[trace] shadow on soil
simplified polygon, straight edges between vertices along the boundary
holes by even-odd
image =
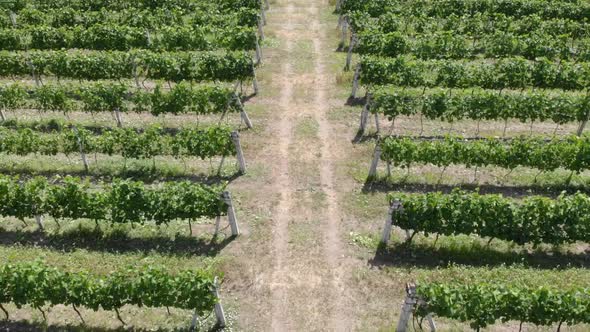
[[[532,268],[547,269],[573,267],[590,268],[590,248],[582,253],[563,253],[537,250],[538,251],[514,251],[510,250],[502,251],[487,246],[478,244],[446,247],[439,247],[429,244],[414,244],[398,243],[387,247],[382,246],[378,249],[374,257],[369,262],[372,266],[381,267],[385,266],[400,267],[420,267],[431,268],[446,267],[450,264],[457,264],[477,267],[507,265],[521,265]]]
[[[231,236],[227,237],[223,235],[209,238],[201,238],[178,234],[173,238],[161,236],[153,236],[142,238],[131,237],[123,230],[114,230],[107,233],[99,229],[91,229],[79,227],[74,229],[58,233],[47,233],[39,231],[32,232],[16,230],[5,231],[0,229],[0,245],[7,246],[17,245],[32,246],[67,252],[83,249],[94,251],[118,253],[127,252],[137,252],[146,253],[155,252],[174,255],[185,256],[195,255],[204,256],[215,256],[236,237]]]
[[[354,144],[361,144],[363,143],[377,141],[380,137],[378,133],[364,134],[359,130],[351,142]]]
[[[187,332],[191,330],[189,328],[147,329],[131,327],[109,328],[92,327],[84,325],[47,325],[44,323],[29,322],[19,321],[20,322],[12,321],[4,321],[0,320],[0,331],[23,332],[36,332],[40,331],[49,332],[127,332],[131,331],[136,332]],[[197,330],[198,331],[207,331],[211,332],[216,331],[223,331],[218,327],[212,327],[207,329]]]
[[[51,178],[60,177],[71,176],[87,178],[93,182],[102,181],[108,183],[115,178],[131,179],[148,183],[174,181],[188,181],[196,183],[210,185],[222,183],[230,183],[243,175],[238,171],[230,175],[212,175],[196,174],[192,175],[176,174],[171,174],[154,169],[150,167],[142,167],[117,171],[111,171],[107,169],[101,170],[95,170],[91,169],[90,172],[85,172],[83,169],[77,170],[57,171],[49,170],[36,171],[32,172],[25,168],[4,168],[0,165],[0,172],[5,175],[18,175],[20,179],[27,179],[38,176]]]
[[[387,193],[397,191],[402,191],[408,193],[438,192],[449,193],[454,189],[475,190],[482,194],[501,194],[507,197],[513,197],[518,198],[533,195],[541,195],[551,197],[557,197],[563,192],[571,194],[578,192],[590,194],[590,187],[582,185],[568,185],[567,183],[541,184],[534,184],[518,186],[504,186],[500,184],[484,184],[474,183],[452,184],[431,184],[415,183],[403,181],[397,182],[392,182],[385,179],[369,179],[363,184],[362,193],[378,193],[376,192]]]
[[[19,122],[15,120],[8,120],[0,124],[3,127],[14,130],[27,128],[36,131],[46,133],[59,132],[70,129],[72,124],[68,122],[52,119],[51,120],[43,121]],[[83,125],[82,128],[91,132],[94,134],[102,134],[108,131],[116,130],[116,127],[112,126],[90,125]],[[163,134],[174,136],[180,132],[183,128],[171,127],[162,127],[161,129]],[[234,129],[239,132],[244,132],[250,130],[246,127],[239,126],[241,127]],[[137,133],[141,133],[145,132],[145,128],[140,128],[132,127]],[[251,95],[244,98],[243,103],[254,97],[256,95]],[[207,125],[200,126],[204,129],[208,127]],[[198,124],[195,128],[200,128]]]
[[[345,104],[347,106],[361,106],[365,105],[366,101],[366,97],[354,97],[350,96],[347,100]]]
[[[352,143],[358,144],[385,138],[410,139],[417,141],[442,141],[450,137],[461,137],[461,141],[471,141],[469,142],[485,141],[489,139],[489,137],[479,136],[473,136],[433,135],[425,136],[427,135],[407,135],[391,134],[384,131],[379,132],[372,130],[364,133],[359,130],[352,140]],[[498,138],[494,137],[495,140],[508,143],[518,139],[521,137],[502,137]],[[544,138],[543,141],[547,142],[551,142],[553,138]],[[373,125],[374,121],[371,117],[368,122]]]

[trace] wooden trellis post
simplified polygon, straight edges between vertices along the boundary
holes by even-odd
[[[139,81],[138,72],[138,68],[135,57],[134,55],[131,59],[132,65],[132,70],[136,86],[139,89],[141,86]]]
[[[239,137],[239,132],[235,131],[231,133],[231,138],[235,146],[236,151],[237,155],[237,159],[239,164],[239,169],[242,174],[246,172],[246,165],[244,156]]]
[[[348,34],[348,20],[345,16],[342,20],[341,25],[341,41],[340,43],[343,47],[345,43],[347,38],[346,38]]]
[[[189,328],[189,331],[191,332],[195,332],[197,329],[198,326],[200,329],[200,322],[198,314],[197,315],[196,310],[191,320],[191,324]]]
[[[413,311],[417,304],[424,305],[426,304],[418,298],[416,291],[416,286],[413,284],[406,284],[406,297],[402,309],[396,330],[396,332],[406,332],[408,327],[408,323]],[[432,332],[436,332],[436,326],[432,317],[432,314],[428,314],[425,318],[427,321]]]
[[[354,48],[358,42],[358,38],[356,34],[354,33],[352,33],[350,43],[348,50],[345,67],[344,70],[349,72],[352,59],[353,51]]]
[[[237,89],[237,85],[240,83],[237,83],[233,93],[232,100],[232,101],[228,101],[226,107],[219,120],[219,124],[221,124],[227,113],[231,102],[235,102],[238,106],[238,107],[240,114],[241,119],[244,121],[248,129],[251,129],[253,126],[251,121],[247,113],[241,100],[236,91]],[[223,158],[221,163],[222,165],[223,163]],[[221,170],[221,165],[220,168]]]
[[[258,18],[258,32],[259,38],[261,41],[264,40],[265,36],[264,37],[263,25],[260,18],[259,20]]]
[[[39,230],[44,230],[43,219],[44,218],[40,215],[35,215],[35,220],[39,228]]]
[[[356,96],[357,90],[358,90],[361,67],[360,63],[358,64],[357,64],[354,75],[352,88],[351,95],[350,97],[354,99]]]
[[[392,174],[391,169],[391,163],[392,165],[391,161],[387,161],[387,170],[388,178],[390,178]]]
[[[237,95],[234,95],[238,104],[240,109],[240,115],[242,119],[245,123],[248,129],[254,128],[251,121],[240,99]]]
[[[226,320],[223,307],[221,303],[221,302],[218,290],[219,285],[218,284],[218,280],[215,276],[213,293],[218,300],[218,301],[215,305],[214,310],[217,320],[217,326],[221,328],[227,327],[226,326]]]
[[[146,39],[148,47],[151,47],[152,43],[152,40],[151,35],[148,29],[146,29],[145,32]]]
[[[36,72],[36,69],[32,62],[29,60],[26,61],[26,62],[29,67],[31,71],[31,73],[35,81],[36,86],[38,87],[42,84],[40,84],[40,80]]]
[[[577,131],[577,136],[581,136],[589,120],[590,116],[590,110],[586,110],[587,112],[586,118],[580,124]],[[588,88],[587,90],[586,96],[587,98],[590,94],[590,90]]]
[[[222,197],[223,201],[227,204],[228,208],[227,209],[228,218],[232,234],[232,236],[237,236],[241,233],[240,232],[236,215],[235,210],[231,196],[231,195],[228,191],[224,191],[222,195]]]
[[[256,64],[259,65],[262,63],[262,53],[259,41],[259,38],[257,38],[256,41],[256,57],[257,59]]]
[[[219,285],[217,276],[216,278],[215,276],[213,289],[211,291],[218,300],[214,307],[214,312],[216,316],[216,327],[221,328],[225,328],[227,324],[225,316],[224,311],[220,298],[218,289]],[[188,331],[196,331],[197,326],[200,325],[198,314],[194,313],[191,320],[191,324]]]
[[[396,332],[406,332],[407,330],[409,320],[416,304],[417,303],[415,293],[416,295],[415,286],[408,284],[406,287],[406,292],[407,294],[401,311],[400,318],[397,325]]]
[[[360,124],[359,131],[361,135],[364,135],[366,128],[369,112],[367,108],[367,105],[365,105],[361,113]]]
[[[264,9],[262,7],[261,10],[261,15],[260,13],[261,20],[263,25],[266,25],[267,24],[266,19],[266,14]]]
[[[588,120],[583,120],[585,121],[581,122],[579,127],[578,128],[577,132],[577,136],[581,136],[587,124]]]
[[[119,108],[115,108],[113,111],[117,124],[117,127],[122,127],[122,119]]]
[[[585,120],[581,122],[579,127],[578,128],[577,132],[577,136],[581,136],[588,122],[590,115],[590,110]]]
[[[364,134],[366,130],[367,123],[369,112],[369,107],[370,97],[371,96],[367,95],[367,99],[365,104],[363,107],[361,114],[360,122],[359,131],[361,135],[365,135]]]
[[[258,83],[257,78],[256,71],[255,73],[254,63],[252,63],[253,77],[252,82],[254,91],[254,95],[258,95],[259,91]]]
[[[382,150],[379,141],[377,141],[377,143],[376,147],[374,151],[373,157],[370,168],[368,176],[370,178],[375,178],[377,175],[377,169],[379,161],[381,157]]]
[[[362,111],[361,114],[361,118],[359,130],[360,134],[363,135],[366,131],[368,122],[368,118],[370,111],[370,105],[373,97],[371,93],[367,93],[366,97],[366,101]],[[380,130],[379,122],[379,118],[377,114],[375,114],[375,120],[377,131],[378,134]]]
[[[374,115],[376,130],[377,133],[380,133],[380,129],[379,114],[375,113]]]
[[[17,28],[17,18],[16,14],[12,11],[11,10],[9,14],[11,23],[14,28]]]
[[[394,222],[393,217],[394,212],[399,211],[403,211],[403,206],[401,202],[397,199],[396,199],[391,202],[388,212],[383,231],[382,236],[381,242],[384,244],[388,244],[388,243],[390,239],[392,227]]]
[[[72,128],[76,135],[77,141],[79,147],[81,159],[83,163],[86,172],[90,171],[89,170],[89,167],[86,156],[84,151],[83,144],[80,137],[79,132],[76,126],[73,126]]]

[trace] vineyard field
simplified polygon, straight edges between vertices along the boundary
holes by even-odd
[[[354,158],[365,158],[365,163],[351,161],[350,172],[363,186],[360,192],[348,195],[349,211],[360,220],[373,220],[373,225],[359,221],[350,237],[358,247],[375,252],[368,260],[384,271],[364,280],[365,287],[375,282],[397,288],[400,308],[391,328],[400,331],[429,328],[436,324],[438,330],[583,331],[588,328],[587,302],[588,279],[575,277],[563,283],[556,280],[562,274],[585,272],[590,230],[586,227],[589,169],[585,165],[588,135],[587,25],[588,5],[585,1],[493,0],[407,1],[341,0],[336,5],[344,71],[338,78],[339,85],[353,85],[345,109],[355,115],[347,121],[361,123],[352,144],[355,148]],[[387,302],[386,296],[373,292],[373,297]]]
[[[247,132],[254,127],[247,113],[248,101],[260,93],[256,73],[261,64],[266,10],[263,0],[226,0],[215,2],[198,0],[144,1],[93,1],[30,0],[0,3],[0,183],[2,202],[0,226],[0,329],[38,329],[41,323],[49,328],[68,329],[72,322],[81,329],[213,329],[234,325],[235,318],[226,315],[223,306],[232,311],[232,303],[223,301],[223,275],[231,269],[222,265],[222,249],[239,240],[241,216],[239,202],[240,190],[231,184],[247,171],[242,145],[256,134]]]
[[[581,0],[0,0],[0,331],[98,332],[263,331],[470,331],[585,332],[590,330],[590,29],[590,2]]]

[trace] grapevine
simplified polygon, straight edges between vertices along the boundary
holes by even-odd
[[[590,86],[590,66],[586,63],[562,62],[558,64],[545,59],[533,62],[518,57],[514,58],[506,58],[495,61],[435,60],[417,60],[408,56],[402,56],[394,58],[382,58],[370,56],[366,56],[361,59],[361,82],[367,86],[390,84],[412,87],[424,86],[431,87],[436,86],[452,88],[458,88],[479,87],[487,89],[521,89],[529,87],[550,88],[557,88],[567,90],[577,90]]]
[[[223,13],[206,9],[195,10],[187,13],[177,8],[173,9],[158,8],[154,9],[145,9],[129,8],[118,10],[101,9],[96,11],[77,10],[72,8],[49,9],[39,10],[35,8],[28,7],[16,13],[16,28],[26,28],[32,26],[42,26],[55,28],[70,27],[80,27],[89,28],[96,25],[108,24],[138,28],[152,29],[168,25],[180,26],[188,23],[192,26],[225,27],[232,26],[256,27],[259,19],[259,10],[243,8]],[[0,28],[14,28],[13,24],[7,15],[0,15]]]
[[[502,58],[520,56],[530,60],[541,58],[586,61],[590,61],[590,40],[584,39],[576,42],[576,46],[572,47],[569,36],[553,36],[537,32],[521,37],[510,33],[498,32],[478,38],[477,42],[471,38],[459,35],[454,31],[438,31],[430,33],[423,33],[416,37],[411,37],[398,32],[380,34],[370,31],[359,34],[359,44],[356,48],[357,52],[361,54],[375,55],[391,57],[412,54],[421,59],[474,59],[480,55],[489,58]]]
[[[162,128],[158,126],[153,126],[142,132],[129,128],[108,129],[96,135],[85,129],[78,129],[78,134],[75,129],[65,128],[62,132],[40,133],[29,128],[14,130],[0,128],[0,153],[22,155],[37,153],[43,155],[54,155],[61,153],[68,155],[80,153],[79,139],[82,146],[83,151],[87,153],[99,153],[109,155],[120,155],[126,158],[147,159],[161,155],[170,155],[177,158],[187,156],[205,159],[217,156],[230,156],[236,153],[234,144],[231,138],[231,130],[226,127],[211,127],[204,129],[183,129],[174,135],[165,134]]]
[[[129,8],[140,9],[173,9],[178,8],[184,11],[192,11],[202,9],[216,10],[226,12],[242,8],[257,9],[261,9],[261,4],[260,0],[223,0],[214,2],[202,0],[162,0],[158,1],[146,0],[134,1],[136,0],[121,0],[117,1],[101,0],[85,1],[87,0],[46,0],[42,1],[34,0],[22,0],[17,2],[4,2],[0,4],[0,8],[7,9],[17,12],[26,8],[33,8],[41,10],[56,9],[69,9],[95,11],[103,9],[116,10],[124,10]]]
[[[18,50],[82,49],[99,50],[117,50],[146,49],[168,51],[206,51],[222,49],[250,51],[255,49],[257,38],[255,29],[249,27],[205,28],[188,26],[168,26],[153,30],[110,24],[98,24],[87,28],[78,27],[70,28],[56,28],[44,26],[37,26],[20,29],[8,28],[0,30],[0,49],[13,51]]]
[[[109,51],[33,51],[28,53],[0,51],[0,76],[30,76],[33,72],[37,75],[50,75],[65,78],[92,80],[134,78],[134,67],[145,73],[147,78],[167,80],[177,82],[184,80],[201,81],[230,81],[251,79],[254,75],[254,69],[250,55],[244,52],[168,52],[156,53],[149,51],[133,51],[129,52]]]
[[[158,225],[167,224],[174,220],[192,220],[200,218],[212,218],[227,214],[227,206],[221,198],[225,186],[210,186],[188,182],[168,182],[148,188],[141,182],[118,179],[98,190],[79,178],[68,176],[59,183],[50,183],[46,178],[38,177],[22,182],[17,177],[0,176],[0,194],[3,204],[0,208],[0,215],[4,217],[13,217],[23,220],[40,215],[46,215],[58,220],[71,220],[88,219],[96,221],[106,221],[116,223],[144,223],[152,220]]]
[[[418,114],[424,115],[427,119],[436,120],[440,119],[450,122],[466,119],[479,120],[498,120],[517,119],[522,122],[551,120],[556,123],[563,124],[587,119],[590,108],[590,97],[585,94],[558,92],[535,91],[527,90],[518,92],[514,91],[506,91],[499,93],[493,90],[471,89],[448,89],[443,88],[427,89],[403,89],[393,86],[381,86],[374,89],[371,93],[369,108],[372,112],[386,115],[390,120],[402,115],[408,116]]]
[[[384,13],[375,19],[362,12],[354,12],[347,15],[352,31],[358,34],[362,34],[371,32],[378,35],[396,32],[409,36],[419,36],[423,34],[430,34],[442,31],[451,31],[458,35],[462,35],[477,39],[498,33],[510,34],[516,37],[523,37],[529,35],[535,35],[535,32],[541,31],[545,34],[552,36],[568,36],[575,39],[587,38],[589,25],[586,21],[576,21],[569,18],[559,18],[545,19],[537,15],[526,16],[518,19],[499,13],[485,13],[479,12],[472,15],[458,15],[452,14],[443,18],[436,18],[424,16],[419,14],[393,11]]]
[[[537,196],[527,197],[521,203],[499,195],[482,195],[478,193],[455,190],[449,194],[440,193],[412,194],[392,193],[388,196],[390,200],[399,200],[404,208],[394,212],[394,224],[402,229],[422,232],[427,236],[431,234],[448,235],[474,235],[513,242],[520,245],[530,243],[537,245],[544,243],[555,245],[578,242],[590,243],[590,197],[584,194],[562,195],[555,199]]]
[[[403,12],[420,13],[427,16],[443,18],[452,15],[464,15],[481,12],[488,13],[498,13],[517,18],[535,14],[545,19],[558,18],[567,18],[577,20],[590,19],[590,4],[580,0],[560,0],[556,1],[538,0],[449,0],[445,1],[433,0],[412,1],[398,0],[342,0],[340,10],[341,15],[356,11],[366,12],[373,17],[377,17],[386,12]]]
[[[202,84],[194,85],[188,82],[182,82],[175,85],[170,89],[163,88],[161,84],[157,84],[152,92],[140,89],[134,89],[119,83],[98,83],[86,84],[47,84],[38,88],[30,87],[19,84],[11,84],[0,88],[0,109],[16,111],[25,108],[38,109],[42,111],[56,111],[65,113],[73,111],[81,111],[93,113],[102,112],[111,112],[116,109],[121,112],[149,112],[155,116],[163,114],[216,114],[226,112],[236,112],[244,110],[239,99],[232,89],[220,84]]]
[[[39,261],[29,263],[7,264],[0,267],[0,303],[13,303],[20,309],[27,304],[37,309],[47,305],[51,306],[62,305],[87,308],[95,311],[101,310],[117,311],[126,305],[155,308],[170,307],[194,311],[200,315],[211,311],[218,300],[212,292],[215,286],[214,277],[208,270],[186,270],[172,275],[163,268],[147,266],[140,268],[131,267],[114,271],[107,276],[95,276],[86,271],[70,272],[51,267]]]
[[[479,284],[437,283],[418,284],[417,291],[418,297],[426,303],[423,305],[419,304],[415,307],[417,316],[424,317],[429,313],[433,313],[438,316],[470,323],[472,328],[478,330],[493,324],[497,321],[507,322],[512,321],[532,323],[538,326],[550,326],[556,324],[560,326],[564,323],[570,325],[590,323],[588,312],[590,305],[590,288],[575,288],[568,290],[557,290],[546,287],[518,286],[507,284],[493,284],[483,283]]]
[[[418,141],[407,138],[387,137],[379,143],[382,150],[381,159],[394,165],[406,168],[413,164],[430,164],[440,167],[446,167],[452,165],[465,165],[469,167],[479,167],[494,166],[509,169],[513,169],[520,166],[534,168],[544,171],[552,171],[561,168],[578,173],[590,169],[590,136],[571,136],[564,139],[554,139],[547,141],[537,138],[516,138],[507,142],[500,139],[493,138],[471,141],[466,141],[459,137],[448,137],[443,140],[428,140]]]

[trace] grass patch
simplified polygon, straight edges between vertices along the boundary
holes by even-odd
[[[293,52],[292,56],[295,58],[293,62],[294,64],[294,70],[295,74],[302,74],[311,73],[314,71],[314,67],[315,59],[309,54],[313,54],[313,44],[312,40],[306,39],[299,39],[294,43]]]
[[[299,120],[296,125],[295,130],[295,134],[297,137],[297,139],[316,139],[318,134],[319,126],[318,122],[310,115],[306,115],[304,118]]]
[[[379,238],[378,238],[373,234],[362,234],[354,232],[350,232],[349,235],[350,243],[359,247],[369,249],[377,249],[379,246]]]

